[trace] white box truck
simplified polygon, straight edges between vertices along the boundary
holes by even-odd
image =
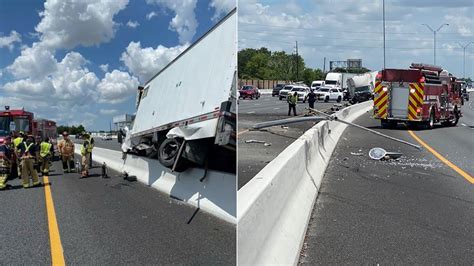
[[[211,155],[212,160],[219,160],[224,164],[230,164],[229,169],[235,173],[236,149],[236,71],[237,57],[236,24],[237,18],[235,8],[210,30],[142,86],[138,87],[137,100],[137,110],[132,129],[127,132],[122,150],[158,159],[161,164],[176,171],[183,171],[191,165],[206,165]]]
[[[349,96],[348,91],[349,84],[348,83],[348,79],[353,77],[357,75],[358,74],[348,73],[342,73],[330,72],[326,74],[325,82],[325,86],[333,87],[337,87],[341,89],[344,93],[344,100],[347,100]]]

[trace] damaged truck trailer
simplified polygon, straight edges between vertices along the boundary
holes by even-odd
[[[132,129],[128,131],[122,149],[153,158],[157,158],[161,164],[175,171],[183,171],[190,166],[212,166],[218,170],[235,172],[236,162],[236,65],[237,59],[236,50],[236,10],[234,9],[210,30],[143,85],[138,88],[137,97],[137,109]]]

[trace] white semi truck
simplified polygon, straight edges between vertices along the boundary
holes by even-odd
[[[223,161],[217,165],[229,164],[228,170],[235,172],[236,150],[236,73],[237,55],[236,26],[237,18],[235,8],[210,30],[142,86],[138,87],[137,98],[137,110],[133,125],[126,135],[122,150],[158,159],[162,165],[170,168],[174,171],[183,171],[191,165],[206,165],[211,160]]]
[[[344,100],[347,100],[348,96],[349,96],[347,92],[349,87],[348,83],[348,79],[353,77],[357,75],[358,74],[348,73],[342,73],[330,72],[326,74],[325,82],[325,86],[330,87],[337,87],[341,89],[344,93]]]

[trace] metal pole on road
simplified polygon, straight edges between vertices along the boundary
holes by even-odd
[[[439,30],[443,27],[445,26],[449,26],[450,25],[446,23],[441,25],[440,25],[438,29],[437,30],[433,30],[433,28],[432,28],[427,24],[423,24],[421,25],[425,25],[429,30],[433,32],[434,36],[434,65],[436,65],[436,35]]]
[[[465,53],[466,49],[470,44],[474,43],[474,42],[470,42],[465,45],[462,45],[462,44],[458,42],[458,43],[463,49],[463,77],[465,80]]]

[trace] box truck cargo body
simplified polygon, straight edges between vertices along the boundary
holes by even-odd
[[[209,155],[218,153],[220,158],[229,156],[235,158],[236,126],[236,65],[237,61],[236,32],[236,13],[235,8],[215,26],[147,82],[138,88],[136,116],[132,128],[127,136],[130,146],[126,148],[153,157],[157,156],[162,164],[175,170],[184,169],[186,160],[200,165],[204,164]]]

